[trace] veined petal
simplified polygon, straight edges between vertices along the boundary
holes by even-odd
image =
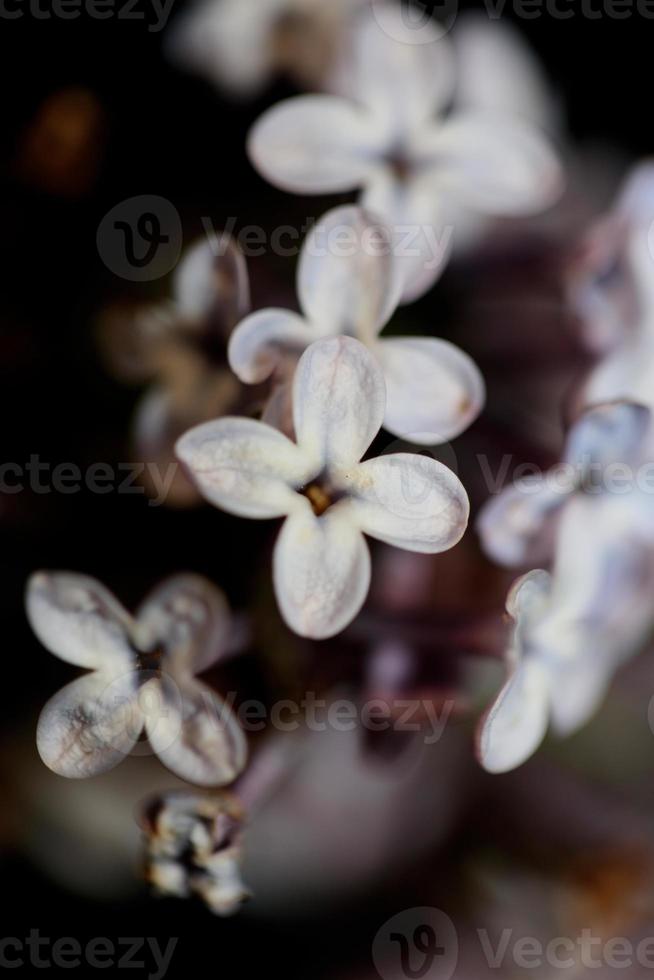
[[[550,485],[539,477],[506,487],[498,494],[489,498],[481,510],[476,523],[476,529],[480,537],[483,549],[489,558],[498,564],[509,568],[538,563],[549,558],[554,544],[553,538],[554,524],[561,508],[575,487],[571,484],[568,492],[558,485]]]
[[[373,216],[360,208],[348,206],[330,210],[309,233],[303,247],[298,272],[298,293],[301,306],[310,321],[320,326],[324,334],[347,334],[365,342],[371,341],[388,321],[399,303],[401,285],[394,260],[390,231]]]
[[[258,384],[267,379],[287,357],[294,356],[298,358],[307,346],[318,338],[319,334],[313,329],[311,324],[298,315],[289,311],[271,308],[255,312],[240,323],[231,336],[228,348],[228,355],[230,366],[239,379],[247,384]]]
[[[166,651],[165,669],[175,675],[200,673],[214,663],[225,650],[230,632],[230,613],[223,593],[201,575],[181,574],[168,579],[156,588],[140,607],[136,617],[137,633],[144,652],[161,644]]]
[[[249,278],[245,259],[236,241],[226,232],[212,240],[201,239],[189,248],[175,272],[173,283],[173,289],[176,305],[183,316],[194,317],[206,316],[219,306],[224,321],[232,326],[247,314],[250,306]]]
[[[274,586],[280,610],[287,624],[299,635],[316,639],[324,639],[339,633],[356,617],[367,595],[370,582],[370,555],[363,536],[352,521],[348,503],[332,506],[318,519],[308,505],[295,513],[285,522],[276,544],[274,555]]]
[[[349,502],[355,520],[364,532],[391,545],[421,553],[440,553],[454,546],[462,537],[467,526],[469,514],[469,502],[466,492],[457,476],[440,462],[421,455],[400,453],[372,459],[353,469],[350,475],[349,488],[352,498]]]
[[[519,665],[480,724],[478,732],[477,754],[483,768],[492,773],[503,773],[519,767],[537,750],[547,731],[550,707],[550,681],[548,672],[537,661],[529,660]]]
[[[453,90],[455,74],[452,46],[445,35],[447,28],[439,25],[421,8],[380,0],[374,0],[373,7],[361,16],[351,34],[351,45],[345,52],[334,82],[339,91],[365,104],[384,122],[389,134],[399,135],[417,128],[448,103]]]
[[[388,165],[379,165],[367,180],[360,202],[369,211],[383,218],[391,233],[393,256],[398,276],[402,281],[401,302],[405,304],[420,298],[435,284],[446,266],[454,245],[454,236],[451,222],[446,221],[442,198],[442,188],[437,175],[431,171],[413,173],[407,179],[399,180]]]
[[[324,466],[336,468],[347,467],[360,460],[381,428],[385,409],[385,386],[382,371],[375,359],[361,343],[349,337],[336,337],[317,341],[302,355],[295,374],[293,399],[294,411],[294,425],[298,444],[304,453]]]
[[[238,516],[261,519],[283,516],[293,509],[297,496],[293,488],[303,486],[312,474],[312,464],[298,447],[279,431],[263,423],[248,418],[228,417],[201,425],[189,431],[177,443],[176,450],[178,457],[187,468],[204,497],[215,505]]]
[[[31,577],[28,583],[26,597],[26,610],[30,625],[41,642],[49,651],[64,661],[89,669],[101,668],[108,672],[121,672],[129,670],[134,661],[134,656],[130,643],[130,633],[134,621],[108,590],[92,577],[66,572],[38,572]]]
[[[248,153],[254,166],[264,178],[274,185],[292,193],[321,194],[354,190],[364,181],[383,145],[383,136],[369,112],[346,100],[327,95],[305,95],[286,100],[266,111],[255,124],[248,138]]]
[[[457,347],[447,341],[431,338],[412,337],[382,339],[374,350],[383,367],[387,391],[387,401],[384,425],[389,432],[418,444],[433,445],[445,442],[458,436],[476,419],[483,407],[485,399],[485,385],[480,372],[472,359]]]
[[[538,212],[552,205],[561,194],[563,183],[561,166],[547,139],[533,126],[498,115],[489,117],[468,113],[459,115],[425,133],[418,151],[425,161],[430,156],[444,190],[454,193],[462,203],[493,215],[518,215]]]
[[[95,671],[72,682],[56,694],[46,705],[40,715],[37,730],[37,748],[44,763],[57,774],[71,778],[84,778],[101,774],[115,767],[133,748],[142,730],[143,720],[138,704],[135,670],[119,676]]]
[[[195,784],[206,786],[223,785],[234,780],[246,765],[247,747],[245,737],[232,710],[207,685],[195,680],[174,680],[164,675],[161,681],[153,678],[146,686],[152,699],[152,710],[145,711],[145,727],[151,746],[163,763],[179,777]]]

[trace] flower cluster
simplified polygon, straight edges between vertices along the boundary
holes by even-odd
[[[274,105],[254,124],[246,144],[252,165],[274,186],[292,194],[359,194],[357,202],[330,207],[304,240],[295,281],[299,311],[269,306],[253,311],[245,259],[230,237],[191,248],[174,276],[173,299],[131,317],[113,313],[101,334],[111,362],[124,377],[151,385],[136,411],[136,439],[141,455],[180,462],[173,504],[202,499],[237,518],[283,521],[272,551],[272,581],[280,614],[292,633],[311,641],[329,640],[352,625],[369,597],[377,550],[367,539],[417,555],[438,555],[457,546],[467,528],[471,505],[462,480],[428,451],[464,434],[484,409],[487,386],[474,360],[425,322],[407,332],[397,312],[427,294],[462,241],[489,219],[528,217],[552,206],[563,191],[562,169],[550,138],[556,113],[541,80],[510,31],[493,37],[470,21],[452,41],[433,20],[410,26],[393,1],[205,0],[175,23],[169,46],[175,56],[242,94],[256,92],[279,69],[319,88]],[[563,736],[578,730],[597,709],[618,667],[637,650],[654,619],[648,597],[654,588],[654,512],[648,492],[638,483],[619,494],[595,479],[616,463],[636,472],[651,456],[654,427],[654,293],[649,228],[654,218],[654,171],[646,165],[632,175],[612,212],[593,227],[577,250],[565,288],[580,334],[597,361],[576,391],[561,463],[541,477],[507,488],[484,506],[476,524],[484,550],[497,565],[527,568],[546,563],[517,580],[506,603],[511,623],[504,684],[479,725],[478,757],[488,772],[502,772],[520,765],[538,748],[549,726]],[[246,739],[227,703],[196,676],[226,657],[231,620],[222,594],[212,583],[188,573],[163,582],[132,617],[101,584],[81,574],[40,572],[28,583],[27,613],[35,634],[52,654],[89,672],[60,691],[43,709],[36,734],[40,756],[53,771],[73,779],[105,773],[135,749],[144,733],[152,750],[173,773],[196,786],[224,786],[246,768]],[[165,795],[147,815],[148,879],[165,895],[199,895],[219,916],[233,912],[247,896],[239,877],[243,811],[234,798],[186,793]],[[403,655],[387,686],[395,691],[408,675]],[[405,566],[385,556],[383,572],[398,582]],[[409,444],[410,451],[393,452],[382,432]],[[390,636],[384,650],[406,649]],[[480,76],[491,61],[493,85]]]

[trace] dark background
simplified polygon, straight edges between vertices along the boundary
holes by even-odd
[[[263,108],[294,90],[282,81],[258,100],[239,106],[224,100],[209,84],[172,69],[161,55],[163,33],[150,33],[145,21],[102,20],[38,21],[26,12],[22,19],[0,22],[0,89],[2,96],[0,187],[0,378],[2,459],[25,463],[33,453],[50,463],[124,460],[130,416],[137,393],[110,380],[99,359],[90,327],[105,301],[123,297],[148,299],[164,293],[166,284],[132,284],[116,280],[99,259],[95,242],[97,226],[110,207],[132,195],[157,194],[171,200],[182,216],[187,242],[200,231],[199,215],[210,215],[217,228],[230,215],[266,225],[291,214],[319,214],[325,209],[320,199],[296,202],[263,183],[252,170],[243,151],[246,132]],[[214,576],[225,555],[232,558],[230,578],[217,574],[234,604],[244,603],[254,572],[246,555],[258,532],[212,511],[209,524],[206,509],[187,513],[148,507],[145,498],[112,494],[40,495],[29,493],[0,498],[0,613],[4,634],[0,724],[6,733],[27,722],[61,682],[61,665],[42,651],[24,623],[22,599],[26,576],[38,567],[67,567],[99,576],[129,605],[168,573],[185,566]],[[340,918],[284,928],[238,919],[223,924],[196,906],[148,899],[126,906],[96,904],[56,888],[37,868],[10,852],[2,872],[4,935],[26,936],[31,927],[48,936],[148,935],[181,937],[169,976],[187,974],[192,957],[201,957],[203,971],[250,978],[276,968],[289,977],[328,977],[349,947],[366,948],[380,918],[374,902],[356,909],[357,938],[353,938],[351,908]],[[635,157],[652,152],[651,55],[654,23],[639,17],[589,20],[572,4],[576,17],[557,21],[547,15],[518,23],[564,97],[573,136],[607,139]],[[84,194],[64,196],[50,193],[24,173],[20,161],[21,141],[45,96],[69,85],[82,86],[96,94],[105,114],[104,141],[97,178]],[[291,264],[281,272],[292,289]]]

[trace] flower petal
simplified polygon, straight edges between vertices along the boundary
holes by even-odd
[[[556,688],[552,700],[552,727],[560,737],[568,737],[583,727],[598,710],[607,693],[615,668],[606,652],[591,642],[592,646],[582,651],[571,661],[558,665]]]
[[[552,577],[547,571],[540,569],[535,569],[518,578],[512,585],[507,597],[506,604],[507,613],[520,625],[528,619],[532,621],[544,612],[552,591]]]
[[[367,111],[346,100],[327,95],[305,95],[283,101],[265,112],[255,124],[248,139],[248,153],[255,168],[272,184],[292,193],[320,194],[353,190],[364,181],[383,143],[383,135]]]
[[[441,463],[428,457],[416,454],[397,453],[369,460],[351,471],[349,485],[352,498],[349,502],[356,521],[364,532],[389,544],[420,553],[440,553],[454,546],[464,534],[469,516],[469,501],[464,488],[456,475]]]
[[[462,203],[493,215],[518,215],[538,212],[552,205],[562,192],[563,182],[561,166],[546,138],[530,125],[500,115],[488,116],[467,113],[456,116],[439,127],[434,127],[425,133],[418,152],[426,160],[431,156],[435,172],[444,190],[455,194]]]
[[[202,239],[189,248],[175,272],[173,290],[176,304],[182,315],[194,318],[208,315],[219,308],[222,320],[231,327],[246,315],[250,307],[250,291],[246,261],[236,241],[227,232],[209,241]]]
[[[320,518],[315,517],[309,506],[297,511],[285,522],[276,544],[274,555],[274,586],[280,610],[287,624],[299,635],[316,639],[324,639],[339,633],[356,617],[367,595],[370,582],[370,556],[365,540],[351,519],[348,504],[330,507]]]
[[[391,233],[393,255],[398,277],[403,281],[401,303],[406,304],[420,298],[436,283],[448,262],[454,243],[452,224],[445,219],[440,181],[432,171],[411,174],[410,179],[399,180],[388,165],[378,166],[366,183],[360,202],[367,210],[383,218]]]
[[[490,20],[481,12],[466,11],[458,17],[453,37],[457,63],[456,105],[460,108],[504,113],[523,117],[549,131],[559,129],[561,122],[561,112],[556,104],[541,66],[521,33],[506,20]]]
[[[168,579],[156,588],[141,606],[136,617],[138,635],[145,651],[162,643],[166,651],[165,669],[172,673],[197,674],[211,666],[226,651],[230,630],[230,614],[224,595],[211,582],[199,575],[181,574]]]
[[[311,475],[312,464],[294,443],[277,430],[263,423],[248,418],[228,417],[201,425],[189,431],[177,443],[176,450],[178,457],[187,468],[204,497],[216,506],[239,516],[260,519],[278,517],[287,514],[294,506],[297,496],[293,488],[302,486]]]
[[[256,12],[241,0],[201,0],[183,11],[173,24],[166,40],[169,57],[185,67],[208,77],[217,85],[225,88],[240,96],[251,95],[264,85],[272,70],[272,54],[270,44],[270,31],[282,5],[278,2],[259,3]]]
[[[480,511],[476,525],[483,549],[489,558],[498,564],[510,568],[539,563],[549,559],[554,544],[553,533],[560,510],[574,488],[571,484],[568,493],[562,487],[554,484],[550,485],[539,476],[504,488],[499,494],[490,497]]]
[[[135,660],[130,643],[130,632],[133,626],[133,620],[108,590],[93,578],[78,574],[62,572],[38,572],[31,576],[26,591],[26,610],[30,625],[41,642],[49,651],[64,661],[89,669],[96,668],[117,672],[128,671]]]
[[[179,777],[195,784],[205,786],[222,785],[233,781],[246,765],[247,746],[244,734],[233,712],[206,684],[193,680],[183,681],[164,675],[162,679],[151,679],[143,690],[148,696],[151,703],[144,708],[145,727],[151,746],[164,764]]]
[[[298,444],[304,452],[324,466],[336,468],[350,466],[361,459],[381,427],[385,409],[385,386],[382,372],[375,359],[361,343],[349,337],[338,337],[317,341],[302,355],[295,374],[293,398],[295,430]]]
[[[485,386],[481,374],[472,359],[453,344],[439,339],[414,337],[382,339],[375,350],[383,368],[387,391],[387,403],[384,424],[387,430],[397,436],[418,444],[434,445],[448,441],[461,434],[476,419],[483,407],[485,399]]]
[[[247,317],[238,325],[231,336],[228,348],[228,355],[230,366],[239,379],[247,384],[259,384],[271,376],[288,357],[297,359],[307,346],[318,338],[319,334],[312,329],[312,325],[298,315],[289,311],[271,308],[258,311]]]
[[[85,778],[106,772],[118,765],[134,747],[143,727],[143,719],[138,706],[135,670],[119,676],[95,671],[72,682],[56,694],[46,705],[40,715],[37,730],[37,748],[44,763],[57,774],[71,778]]]
[[[384,120],[389,134],[400,134],[414,130],[447,104],[452,94],[455,76],[452,45],[445,36],[446,27],[441,27],[426,11],[382,0],[374,0],[370,10],[360,17],[351,35],[351,47],[345,51],[332,84],[339,91],[365,104]]]
[[[371,215],[353,205],[330,210],[309,233],[302,250],[298,273],[298,293],[301,306],[308,318],[321,327],[324,334],[346,334],[367,342],[373,340],[390,318],[399,302],[401,285],[394,261],[390,231]]]
[[[537,750],[547,731],[550,706],[550,690],[549,675],[538,662],[531,660],[522,663],[515,671],[480,724],[478,732],[477,747],[478,758],[483,768],[492,773],[503,773],[519,767]]]

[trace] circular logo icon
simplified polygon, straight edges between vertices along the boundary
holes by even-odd
[[[439,0],[438,4],[425,0],[399,0],[399,3],[389,3],[385,0],[370,0],[373,13],[378,24],[387,36],[402,43],[412,45],[422,45],[432,43],[447,34],[455,23],[458,11],[458,0]]]
[[[401,912],[389,919],[377,932],[372,947],[372,955],[374,966],[382,980],[452,980],[458,961],[458,937],[452,920],[441,910],[431,907],[416,907]]]
[[[124,279],[137,282],[153,281],[166,275],[175,267],[180,256],[183,238],[181,222],[178,212],[171,202],[162,197],[153,195],[143,195],[128,199],[118,204],[107,213],[99,225],[96,240],[98,252],[104,264],[115,274]]]

